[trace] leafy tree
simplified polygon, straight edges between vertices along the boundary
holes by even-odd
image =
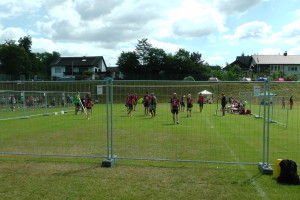
[[[139,67],[138,55],[134,52],[122,52],[119,58],[118,57],[117,66],[118,64],[120,71],[125,75],[123,76],[127,79],[134,79],[137,77],[134,75],[138,75],[140,70]]]
[[[204,62],[201,58],[202,56],[203,55],[197,52],[192,52],[190,56],[190,60],[191,59],[193,63],[203,65],[203,61]]]
[[[138,43],[135,50],[137,55],[138,55],[139,61],[141,65],[146,65],[148,64],[150,51],[152,47],[152,46],[147,40],[149,39],[141,39],[143,40],[138,40]]]
[[[30,53],[31,52],[32,40],[30,36],[24,36],[26,37],[21,37],[18,41],[19,45],[17,46],[22,47],[23,47],[27,53]]]
[[[21,75],[29,75],[31,71],[31,62],[26,50],[15,45],[5,45],[5,44],[0,46],[0,51],[1,69],[2,73],[8,74]]]

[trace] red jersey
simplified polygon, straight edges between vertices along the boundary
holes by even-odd
[[[85,106],[88,107],[92,107],[93,105],[93,104],[90,97],[86,97],[85,100]]]
[[[127,104],[133,104],[135,102],[134,97],[135,96],[129,96],[126,98],[128,98],[127,100]]]
[[[144,103],[148,103],[150,101],[151,97],[149,94],[145,94],[147,95],[144,95],[143,101]]]
[[[204,102],[204,97],[203,96],[199,96],[198,98],[198,102]]]
[[[191,98],[187,98],[187,104],[192,104],[193,103],[193,99]]]
[[[178,98],[174,97],[175,98],[172,98],[170,102],[171,102],[172,109],[173,108],[178,108],[179,106],[179,104],[180,100]]]

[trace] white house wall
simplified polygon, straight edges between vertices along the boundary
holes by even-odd
[[[51,70],[51,74],[52,78],[54,76],[59,77],[61,77],[59,78],[64,77],[65,67],[59,66],[54,66],[56,67],[52,67]],[[59,70],[61,72],[56,72]]]

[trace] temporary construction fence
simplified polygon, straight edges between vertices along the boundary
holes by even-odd
[[[277,158],[288,158],[296,161],[300,158],[299,154],[298,117],[299,113],[298,100],[299,83],[255,82],[193,82],[171,81],[118,81],[110,79],[104,81],[70,82],[0,82],[0,93],[5,99],[1,109],[0,120],[2,130],[0,134],[0,154],[13,154],[71,156],[105,158],[104,164],[108,166],[118,159],[174,161],[249,164],[260,164],[262,170],[267,169]],[[91,120],[87,120],[84,113],[74,114],[74,106],[68,99],[78,90],[82,96],[90,92],[94,103]],[[173,93],[177,93],[177,97],[184,100],[185,106],[179,109],[179,124],[173,124],[170,102]],[[157,97],[156,116],[152,117],[145,110],[142,99],[146,93],[152,94]],[[138,104],[133,107],[134,111],[129,114],[126,104],[128,94],[136,95]],[[198,93],[205,90],[213,94],[206,98],[203,109],[201,113],[198,102]],[[15,106],[14,112],[10,107],[8,98],[13,95],[20,100],[23,94],[24,101]],[[189,93],[193,99],[192,116],[187,116],[186,99]],[[222,115],[221,104],[221,93],[225,94],[227,102],[225,116]],[[294,107],[290,111],[289,100],[292,95],[294,100]],[[33,105],[29,101],[29,97],[33,97]],[[50,100],[54,98],[56,103],[52,105]],[[38,102],[38,96],[42,97],[42,102]]]

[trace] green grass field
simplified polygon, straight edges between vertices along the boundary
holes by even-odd
[[[96,104],[93,109],[92,119],[87,121],[84,114],[74,115],[73,107],[61,108],[39,108],[26,110],[26,114],[30,119],[18,119],[24,115],[23,109],[9,110],[1,110],[0,157],[0,199],[158,199],[297,199],[298,186],[280,185],[270,176],[260,174],[257,168],[257,163],[262,161],[262,141],[263,119],[257,119],[253,116],[228,114],[222,117],[215,104],[205,105],[203,112],[199,112],[198,104],[194,104],[192,117],[186,117],[186,111],[179,114],[179,124],[173,124],[168,102],[159,102],[157,108],[157,117],[153,119],[145,115],[141,103],[129,118],[124,104],[113,104],[113,154],[119,158],[112,169],[100,168],[102,156],[106,156],[106,108],[104,104]],[[300,162],[299,151],[298,120],[299,110],[296,105],[293,110],[289,112],[288,123],[288,128],[281,124],[270,124],[270,163],[274,163],[276,158],[288,158]],[[284,122],[287,109],[281,109],[277,104],[272,114],[276,120]],[[252,113],[258,113],[259,105],[251,105]],[[7,155],[5,153],[30,154],[25,156]],[[85,156],[76,158],[51,155]],[[247,163],[252,165],[221,164],[228,163]],[[49,155],[45,157],[29,155],[37,155]],[[62,110],[69,111],[61,115]],[[162,159],[174,162],[158,161]],[[220,163],[204,163],[216,161]],[[50,116],[43,116],[47,112]],[[180,161],[191,161],[189,162],[175,162]]]

